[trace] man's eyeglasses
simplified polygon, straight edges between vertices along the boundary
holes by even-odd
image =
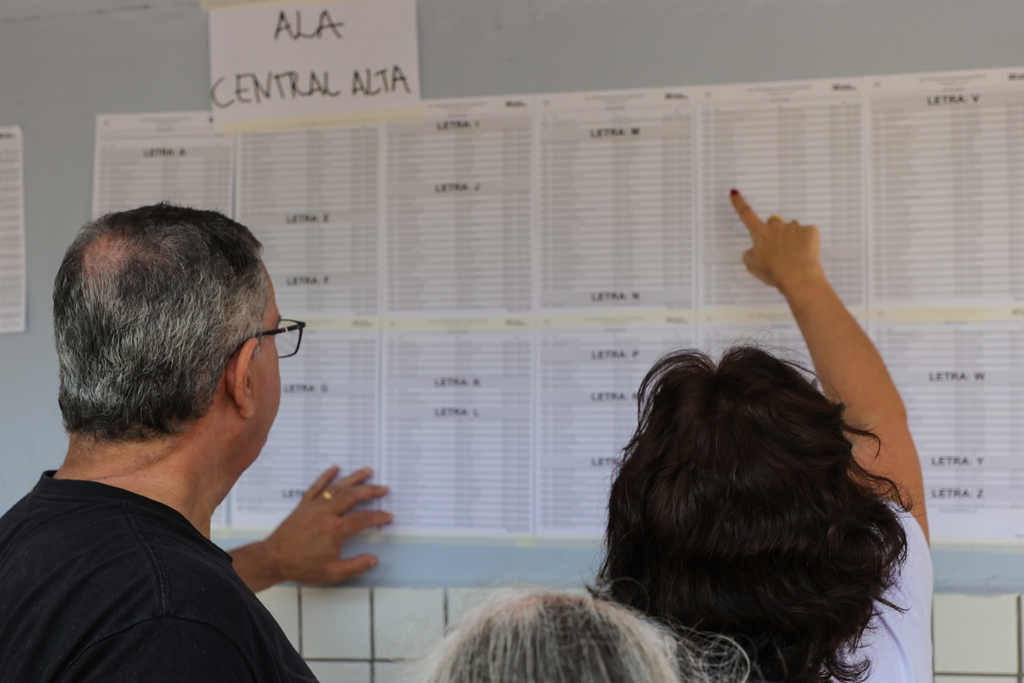
[[[298,352],[302,337],[302,332],[307,323],[294,320],[281,319],[279,322],[280,327],[275,329],[261,332],[253,336],[256,338],[277,335],[275,344],[277,349],[279,358],[286,358],[294,355]]]

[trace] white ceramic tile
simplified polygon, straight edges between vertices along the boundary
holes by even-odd
[[[941,673],[986,674],[1018,674],[1018,638],[1017,595],[982,596],[978,595],[936,594],[934,600],[933,620],[935,671]]]
[[[374,654],[376,659],[400,659],[414,657],[439,639],[444,629],[444,589],[374,588],[373,601]]]
[[[316,677],[319,683],[371,683],[371,662],[312,661],[307,661],[308,666]]]
[[[312,588],[302,587],[301,591],[302,653],[304,657],[331,659],[371,659],[370,632],[370,591],[366,588]]]
[[[406,665],[401,663],[376,661],[373,665],[374,667],[374,683],[402,683],[408,680],[406,676]]]
[[[299,622],[298,587],[292,586],[274,586],[258,593],[257,597],[268,610],[280,626],[295,649],[299,649]]]

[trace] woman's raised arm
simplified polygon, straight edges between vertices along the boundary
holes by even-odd
[[[871,430],[880,440],[880,451],[870,441],[855,442],[855,453],[861,466],[873,474],[890,478],[909,498],[913,513],[927,537],[928,531],[921,466],[908,426],[906,409],[879,353],[861,327],[846,308],[828,281],[820,262],[820,236],[816,227],[772,216],[763,222],[737,190],[730,194],[734,208],[751,235],[753,246],[743,254],[744,264],[752,274],[767,284],[778,288],[786,299],[806,342],[817,374],[827,395],[845,405],[845,418],[851,425]]]

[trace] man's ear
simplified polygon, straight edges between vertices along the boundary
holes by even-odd
[[[259,339],[251,338],[242,345],[231,358],[225,368],[223,375],[226,393],[234,403],[241,417],[248,418],[255,413],[255,403],[253,393],[254,386],[251,365],[254,359],[253,355],[259,343]]]

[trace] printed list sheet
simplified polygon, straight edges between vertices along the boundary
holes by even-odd
[[[333,462],[347,472],[368,464],[393,491],[381,506],[396,512],[396,531],[467,536],[595,537],[603,531],[609,483],[635,425],[639,382],[657,358],[672,350],[697,347],[716,357],[736,341],[758,344],[809,367],[807,350],[781,296],[746,273],[741,258],[750,238],[729,205],[728,190],[740,187],[758,210],[816,224],[822,232],[822,258],[836,290],[877,343],[904,398],[922,462],[933,536],[1024,538],[1024,418],[1024,68],[680,88],[472,98],[427,102],[422,117],[359,126],[245,134],[234,140],[234,215],[261,239],[283,317],[309,322],[299,355],[281,361],[283,392],[280,413],[263,454],[231,493],[232,526],[271,526],[284,516],[316,475]],[[119,149],[175,148],[153,130],[147,143],[98,131],[97,156]],[[132,152],[125,158],[141,173],[148,158]],[[213,149],[230,143],[200,136]]]
[[[22,133],[19,126],[0,127],[0,334],[25,332],[27,307],[26,274],[23,150]]]

